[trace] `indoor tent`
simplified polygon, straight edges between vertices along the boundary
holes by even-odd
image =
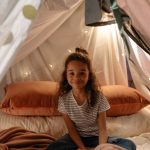
[[[85,24],[87,18],[85,16],[85,4],[89,1],[79,0],[6,0],[4,1],[0,1],[0,98],[3,99],[5,92],[4,87],[8,84],[23,81],[59,81],[65,57],[72,52],[73,52],[76,47],[81,47],[88,50],[95,68],[95,71],[101,85],[121,85],[130,86],[139,90],[150,102],[150,56],[148,52],[143,50],[144,48],[139,45],[131,38],[127,32],[121,28],[118,28],[118,22],[106,25],[94,26],[89,26]],[[150,8],[150,0],[137,0],[136,1],[125,0],[121,2],[121,0],[116,0],[118,7],[128,15],[132,24],[138,31],[147,44],[146,50],[149,49],[150,37],[149,29],[148,28],[150,24],[150,13],[148,13]],[[148,127],[149,119],[146,119],[146,135],[141,135],[141,139],[137,137],[131,138],[139,144],[138,146],[139,150],[146,150],[150,149],[150,128]],[[148,107],[137,115],[135,113],[133,117],[140,116],[144,118],[144,119],[150,117],[150,111]],[[112,5],[114,17],[116,17],[114,5]],[[100,1],[97,9],[100,10]],[[93,5],[94,3],[98,0],[93,0]],[[139,142],[142,138],[142,144]],[[109,2],[107,0],[102,1],[105,2]],[[118,118],[116,125],[118,120],[123,118]],[[111,1],[112,3],[116,1]],[[123,34],[123,39],[121,34]]]

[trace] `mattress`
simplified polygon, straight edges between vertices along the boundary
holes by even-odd
[[[144,108],[135,114],[130,115],[126,116],[114,117],[107,117],[107,121],[108,133],[111,136],[119,136],[123,137],[128,138],[134,141],[137,146],[137,150],[150,150],[150,106]],[[67,128],[63,119],[61,116],[43,117],[38,117],[16,116],[9,115],[5,113],[0,110],[0,130],[1,130],[13,127],[20,127],[24,128],[28,130],[34,131],[38,133],[46,133],[58,138],[66,133],[67,133]]]

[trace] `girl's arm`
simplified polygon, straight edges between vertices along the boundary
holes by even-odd
[[[99,113],[98,118],[99,133],[99,144],[107,143],[108,136],[107,132],[106,123],[106,112],[101,112],[103,113]]]
[[[80,150],[86,150],[86,149],[82,141],[81,140],[81,139],[78,133],[77,132],[76,128],[75,128],[73,123],[69,116],[66,114],[63,115],[67,128],[68,128],[68,130],[69,134],[72,139],[76,145],[77,145]]]

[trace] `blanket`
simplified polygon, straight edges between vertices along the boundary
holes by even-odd
[[[0,131],[0,150],[33,150],[45,150],[48,146],[48,145],[54,141],[55,141],[55,138],[47,134],[39,133],[38,133],[31,131],[18,127],[14,127]]]
[[[106,143],[108,144],[102,144],[97,146],[94,150],[127,150],[121,147],[113,144]]]

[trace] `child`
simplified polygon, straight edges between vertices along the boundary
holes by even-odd
[[[66,125],[68,129],[68,133],[48,146],[48,150],[87,150],[87,147],[91,148],[95,148],[99,144],[107,143],[115,144],[124,148],[128,150],[135,150],[135,144],[131,141],[126,139],[118,138],[112,138],[108,137],[107,133],[106,124],[106,112],[110,107],[110,106],[107,100],[103,95],[99,88],[100,87],[92,70],[92,66],[86,50],[78,48],[76,48],[76,52],[73,53],[68,56],[65,62],[65,67],[62,75],[62,79],[60,83],[60,87],[59,94],[60,95],[58,109],[63,115]]]

